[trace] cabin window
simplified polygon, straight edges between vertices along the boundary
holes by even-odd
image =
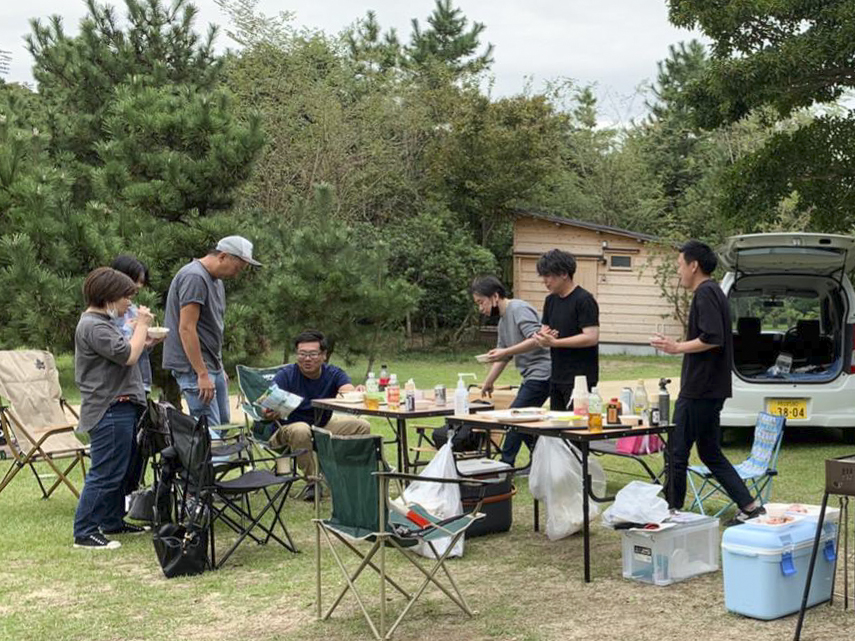
[[[609,268],[612,270],[621,270],[626,271],[632,269],[632,257],[628,255],[611,255],[609,258]]]

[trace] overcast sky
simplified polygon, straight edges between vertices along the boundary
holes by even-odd
[[[668,55],[668,46],[697,35],[674,27],[668,22],[666,0],[454,0],[468,18],[487,25],[482,39],[494,44],[494,95],[509,95],[520,92],[529,78],[537,90],[546,81],[564,77],[583,83],[595,83],[605,121],[625,121],[643,113],[643,98],[635,96],[637,86],[654,80],[657,69],[656,63]],[[376,12],[382,28],[395,27],[403,41],[409,38],[411,18],[418,18],[423,25],[434,5],[434,0],[260,0],[258,9],[269,16],[281,11],[294,11],[296,25],[319,29],[335,35],[371,9]],[[3,0],[0,7],[0,48],[13,53],[7,81],[32,82],[30,57],[23,44],[23,36],[29,32],[29,18],[60,14],[68,31],[74,33],[85,10],[84,0]],[[209,22],[225,26],[226,18],[213,0],[194,0],[200,12],[196,28],[203,33]],[[236,46],[222,32],[217,43],[221,49]],[[110,4],[124,6],[123,0],[110,0]]]

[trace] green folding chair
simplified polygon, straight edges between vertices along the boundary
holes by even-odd
[[[320,428],[313,428],[313,443],[320,470],[332,496],[332,516],[323,520],[320,515],[320,500],[316,493],[316,556],[317,612],[319,619],[327,620],[348,592],[352,592],[375,638],[388,640],[414,604],[431,584],[438,588],[467,615],[474,616],[446,564],[448,554],[473,523],[484,516],[480,511],[484,488],[490,482],[468,479],[435,479],[391,472],[382,457],[383,438],[378,435],[338,436]],[[440,519],[417,504],[393,505],[389,500],[389,485],[392,480],[399,482],[409,480],[481,486],[481,498],[471,513]],[[324,614],[322,605],[321,560],[321,536],[325,539],[346,584]],[[386,573],[386,548],[397,550],[422,574],[422,581],[414,592],[410,592]],[[356,584],[358,578],[367,567],[379,574],[379,620],[375,623]],[[386,593],[387,585],[402,595],[407,601],[394,623],[387,630],[386,611]],[[430,568],[422,564],[426,561],[407,550],[420,542],[425,542],[435,557]],[[334,544],[335,539],[358,557],[359,565],[350,572]],[[437,552],[434,541],[446,537],[452,537],[443,554]],[[356,547],[360,542],[371,546],[366,553]],[[447,586],[437,578],[441,570],[447,579]]]

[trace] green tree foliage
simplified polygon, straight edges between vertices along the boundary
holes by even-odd
[[[333,189],[327,185],[317,185],[312,197],[296,204],[293,219],[296,223],[293,231],[281,232],[281,252],[275,255],[267,266],[265,277],[269,278],[270,306],[276,336],[287,346],[298,332],[307,328],[320,329],[330,338],[331,348],[348,360],[360,355],[373,356],[384,333],[397,326],[414,307],[419,292],[415,285],[389,271],[389,246],[363,225],[346,226],[335,218],[336,205]]]
[[[433,12],[427,19],[428,27],[423,29],[417,19],[412,19],[412,32],[409,44],[405,48],[406,64],[414,70],[429,73],[439,67],[449,70],[454,77],[477,74],[489,68],[493,61],[493,45],[488,43],[482,52],[478,53],[481,35],[486,27],[483,23],[475,22],[467,30],[468,20],[459,8],[453,7],[451,0],[436,0]]]
[[[855,5],[851,0],[830,0],[823,2],[803,2],[798,0],[705,2],[701,0],[670,0],[670,20],[679,27],[698,28],[713,41],[711,67],[690,89],[690,100],[698,123],[706,129],[740,121],[757,114],[782,120],[817,104],[832,104],[855,85],[855,77],[851,72],[855,46],[852,30]],[[789,199],[799,212],[809,212],[812,227],[833,230],[849,230],[855,222],[855,195],[851,189],[855,152],[855,116],[850,109],[821,114],[800,126],[775,132],[761,148],[737,161],[727,176],[723,204],[725,213],[748,226],[776,218],[780,204]]]
[[[205,216],[213,211],[228,209],[233,203],[233,189],[249,177],[253,161],[264,142],[259,116],[251,113],[246,126],[234,118],[228,94],[222,91],[203,93],[184,86],[145,87],[132,83],[118,87],[103,125],[109,136],[95,145],[101,165],[92,171],[97,196],[117,204],[122,204],[134,211],[175,222],[184,221],[191,215]]]
[[[7,113],[1,133],[4,143],[0,148],[0,215],[1,296],[0,314],[4,340],[15,343],[69,349],[81,305],[80,284],[91,268],[108,263],[117,253],[132,253],[148,264],[153,276],[152,290],[141,293],[140,300],[159,309],[173,273],[193,256],[202,256],[219,237],[247,230],[247,222],[217,213],[231,206],[233,189],[245,179],[263,141],[258,118],[237,119],[227,93],[219,85],[223,63],[212,54],[213,29],[204,42],[192,30],[196,9],[182,0],[165,7],[159,0],[127,0],[127,18],[120,22],[114,9],[88,2],[89,14],[82,20],[79,36],[66,35],[57,16],[44,25],[36,19],[28,43],[35,60],[34,74],[40,85],[38,94],[6,85],[0,86],[0,110]],[[234,335],[231,339],[236,352],[263,349],[265,339],[252,335],[238,349]],[[247,328],[258,327],[261,321],[251,313]],[[242,287],[229,286],[239,304]]]

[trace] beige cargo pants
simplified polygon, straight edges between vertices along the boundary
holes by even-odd
[[[300,470],[307,476],[315,476],[315,467],[312,443],[311,426],[304,422],[295,422],[280,427],[269,439],[269,445],[275,449],[288,448],[292,451],[306,448],[307,452],[297,457],[297,464]],[[366,435],[370,433],[370,425],[367,420],[353,416],[333,414],[324,429],[336,435]]]

